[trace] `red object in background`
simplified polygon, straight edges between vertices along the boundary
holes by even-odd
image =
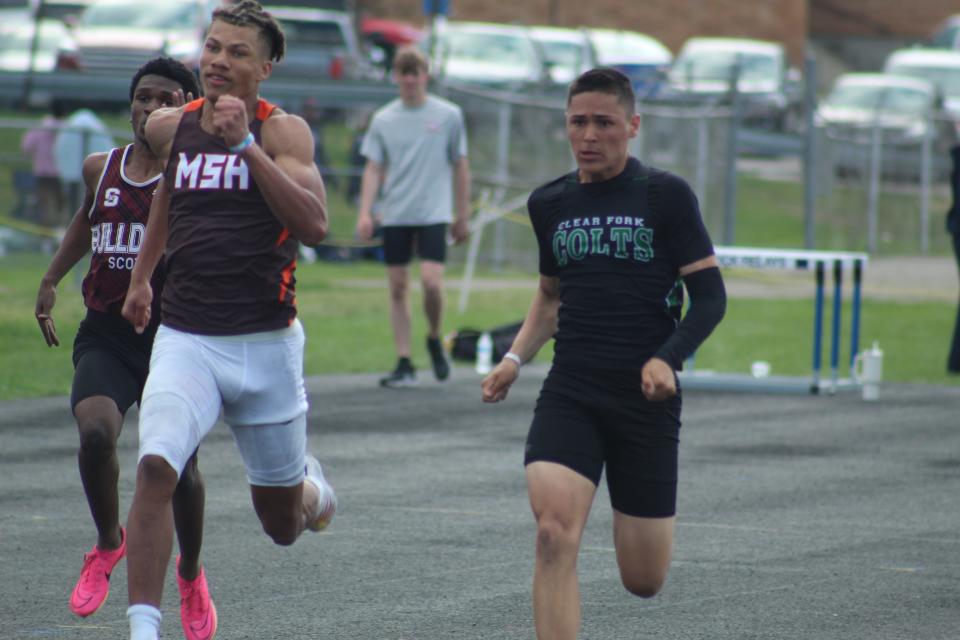
[[[333,79],[341,79],[344,74],[344,61],[341,56],[336,56],[331,61],[329,68],[329,76]]]
[[[362,36],[370,38],[377,38],[389,44],[398,45],[414,44],[420,41],[426,34],[423,30],[408,23],[387,19],[365,17],[361,21],[360,29]]]

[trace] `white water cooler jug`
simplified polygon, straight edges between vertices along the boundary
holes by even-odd
[[[879,399],[880,384],[882,377],[883,352],[879,347],[878,343],[874,342],[871,349],[863,351],[856,356],[854,364],[854,375],[856,379],[862,386],[862,398],[867,401],[875,401]]]

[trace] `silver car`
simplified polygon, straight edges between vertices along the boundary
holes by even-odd
[[[891,53],[886,60],[883,69],[884,73],[920,78],[935,84],[944,98],[944,107],[956,120],[960,121],[960,51],[913,48],[897,50]]]
[[[668,75],[668,93],[670,97],[699,102],[720,102],[728,98],[733,76],[737,73],[737,90],[741,96],[742,118],[748,126],[778,130],[790,130],[795,128],[799,120],[801,94],[798,73],[790,68],[783,45],[775,42],[735,38],[696,37],[688,40],[675,59]]]
[[[530,34],[537,43],[548,66],[551,80],[556,83],[566,85],[582,73],[598,65],[597,58],[586,30],[546,26],[535,26],[530,28]]]
[[[448,22],[439,29],[434,42],[433,65],[439,78],[449,83],[482,85],[502,89],[514,89],[533,86],[543,86],[550,82],[548,67],[527,28],[513,25],[472,22]]]
[[[143,2],[135,0],[96,0],[82,15],[73,31],[77,50],[60,55],[59,69],[71,68],[89,73],[106,73],[120,75],[133,72],[147,60],[160,55],[170,56],[183,62],[189,67],[197,69],[205,35],[213,11],[224,0],[168,0],[145,7]],[[366,70],[350,15],[346,12],[270,5],[264,7],[276,18],[285,34],[288,46],[285,58],[275,66],[273,77],[279,80],[311,80],[364,77]]]
[[[189,66],[197,67],[204,33],[214,8],[220,4],[220,0],[166,0],[146,6],[141,2],[126,0],[97,0],[84,11],[73,30],[76,50],[72,52],[62,52],[58,61],[58,69],[120,75],[131,74],[147,60],[160,55],[166,55],[180,60]]]
[[[863,174],[869,170],[872,154],[879,153],[880,169],[885,176],[915,180],[921,176],[922,154],[928,152],[934,177],[943,177],[949,170],[949,150],[956,138],[952,122],[942,110],[942,101],[936,86],[923,79],[886,74],[866,73],[848,73],[838,77],[830,93],[821,103],[815,116],[815,125],[826,137],[835,172],[841,175]]]

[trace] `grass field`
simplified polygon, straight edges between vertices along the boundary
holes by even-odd
[[[393,361],[382,266],[374,263],[319,263],[298,269],[298,304],[308,338],[306,373],[386,371]],[[79,275],[70,274],[61,285],[55,316],[65,346],[49,350],[43,343],[32,316],[36,287],[49,258],[36,255],[15,255],[0,259],[0,399],[68,393],[72,373],[69,348],[83,311],[79,293]],[[755,359],[770,361],[775,374],[806,374],[810,369],[812,304],[803,300],[741,300],[731,298],[726,321],[697,355],[697,368],[746,372]],[[863,313],[862,346],[878,339],[886,354],[884,379],[899,381],[953,383],[944,372],[944,360],[955,310],[941,303],[900,304],[866,300]],[[804,243],[801,184],[741,176],[738,183],[737,244],[748,246],[799,248]],[[518,275],[499,272],[487,274],[506,284],[473,293],[469,310],[462,318],[455,314],[456,292],[448,296],[447,330],[462,327],[486,328],[523,318],[532,293],[532,275],[525,276],[530,286],[515,286]],[[829,203],[838,210],[818,214],[816,233],[820,249],[857,250],[863,227],[850,212],[860,207],[858,190],[838,186]],[[898,212],[909,205],[910,196],[893,192],[882,197],[880,228],[884,252],[909,253],[916,230]],[[355,206],[345,197],[345,178],[328,191],[332,241],[350,242],[355,221]],[[535,269],[535,245],[526,225],[508,225],[508,252],[521,257],[512,263]],[[325,128],[324,139],[332,165],[346,167],[351,133],[345,126]],[[18,154],[19,131],[0,128],[0,167],[23,163]],[[931,206],[932,253],[946,254],[946,234],[941,232],[946,204],[941,198]],[[0,171],[0,225],[12,196],[9,171]],[[427,366],[420,337],[425,331],[418,309],[413,330],[419,366]],[[121,132],[127,125],[124,115],[105,118],[110,127]],[[482,253],[490,253],[493,233],[486,234]]]
[[[387,315],[387,300],[382,266],[374,263],[317,263],[298,268],[298,307],[307,335],[306,374],[387,371],[394,359]],[[62,281],[54,315],[62,342],[61,348],[47,348],[32,317],[36,288],[48,259],[38,255],[18,255],[0,258],[0,399],[68,394],[72,373],[70,348],[83,311],[76,272]],[[700,369],[747,372],[755,359],[771,362],[773,374],[804,375],[811,370],[812,306],[809,300],[763,300],[730,298],[726,319],[697,355],[696,365]],[[956,384],[960,381],[945,374],[945,358],[955,311],[952,305],[936,302],[906,304],[866,300],[863,307],[862,346],[877,339],[885,352],[884,381]],[[448,294],[446,331],[466,327],[483,329],[522,319],[529,303],[534,282],[530,277],[500,274],[497,280],[502,286],[472,292],[467,313],[456,314],[456,291]],[[428,365],[421,337],[425,334],[418,294],[414,294],[414,361],[420,368]],[[549,346],[538,358],[542,362],[550,358]],[[824,346],[824,363],[829,354]]]

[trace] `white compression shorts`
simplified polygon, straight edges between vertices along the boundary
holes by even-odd
[[[260,486],[295,486],[304,479],[307,402],[302,373],[305,336],[301,324],[296,320],[290,327],[274,331],[234,336],[208,336],[186,333],[161,325],[154,341],[149,374],[142,398],[139,423],[139,459],[151,454],[164,458],[179,475],[190,457],[217,422],[222,405],[226,424],[230,426],[244,462],[250,484]]]

